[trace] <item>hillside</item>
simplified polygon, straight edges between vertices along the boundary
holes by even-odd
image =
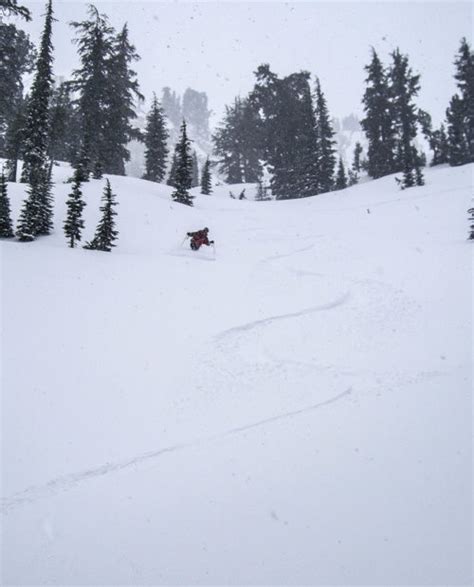
[[[305,200],[278,202],[231,201],[228,186],[219,186],[212,196],[197,195],[194,209],[170,201],[171,188],[132,178],[110,177],[118,202],[119,245],[111,254],[67,248],[61,227],[65,214],[68,169],[56,168],[56,234],[33,243],[1,242],[2,283],[3,431],[3,579],[5,584],[452,584],[467,584],[470,578],[471,438],[471,244],[466,241],[473,166],[427,169],[426,186],[399,192],[392,176]],[[85,240],[93,236],[104,181],[93,181],[83,187],[87,202]],[[217,248],[194,253],[181,243],[186,232],[208,226]],[[25,193],[22,185],[8,185],[15,219]]]

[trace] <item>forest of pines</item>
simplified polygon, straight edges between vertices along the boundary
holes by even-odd
[[[0,61],[0,156],[6,161],[1,178],[0,225],[2,238],[15,234],[20,241],[29,241],[53,231],[52,169],[56,160],[69,162],[75,170],[64,228],[70,246],[74,247],[83,230],[81,184],[91,178],[100,179],[104,174],[125,175],[130,153],[128,145],[133,139],[145,144],[143,179],[173,185],[172,200],[192,206],[191,188],[199,186],[202,194],[212,194],[212,168],[228,183],[257,183],[261,200],[278,199],[304,198],[356,184],[362,172],[374,179],[393,173],[402,189],[422,184],[426,155],[420,151],[417,137],[423,135],[433,154],[429,165],[448,164],[454,166],[474,162],[474,54],[466,39],[462,39],[454,62],[457,91],[446,108],[446,120],[437,128],[433,128],[430,115],[416,104],[422,81],[412,70],[408,57],[397,48],[391,55],[386,65],[373,48],[366,68],[365,89],[361,98],[364,116],[360,122],[366,137],[366,150],[358,142],[351,163],[339,157],[333,122],[320,79],[303,70],[280,78],[266,63],[256,69],[254,86],[245,97],[236,97],[212,137],[213,150],[200,160],[192,145],[186,117],[193,118],[193,107],[207,120],[198,132],[201,140],[207,140],[209,113],[206,94],[186,90],[186,108],[182,108],[175,94],[166,87],[163,94],[165,109],[154,94],[143,131],[137,127],[137,105],[144,101],[133,65],[139,58],[125,23],[118,32],[110,25],[108,17],[89,4],[87,19],[69,23],[80,62],[71,79],[56,85],[53,70],[53,2],[47,1],[40,44],[35,50],[27,34],[11,23],[0,21],[0,51],[9,58]],[[11,224],[6,181],[19,181],[29,184],[16,229]],[[98,232],[87,248],[110,250],[117,235],[113,226]],[[13,0],[0,0],[0,11],[3,17],[15,16],[31,19],[30,11]],[[112,220],[112,191],[107,179],[107,216]],[[23,77],[33,73],[32,85],[26,94]],[[20,160],[22,164],[21,178],[17,176]],[[264,187],[263,176],[270,178]]]

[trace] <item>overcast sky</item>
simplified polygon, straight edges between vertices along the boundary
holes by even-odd
[[[364,88],[364,66],[370,59],[370,46],[374,47],[384,62],[389,63],[389,53],[397,46],[409,56],[413,70],[422,75],[418,105],[431,113],[435,123],[439,123],[455,87],[453,77],[453,60],[462,36],[472,37],[472,3],[451,1],[438,2],[410,1],[382,2],[337,1],[285,2],[163,2],[126,1],[94,2],[100,11],[108,15],[113,26],[119,28],[128,21],[131,39],[142,59],[135,66],[143,94],[149,99],[153,91],[161,92],[162,87],[169,86],[181,94],[188,87],[207,92],[214,119],[220,119],[226,103],[230,103],[236,95],[245,95],[252,88],[254,81],[253,73],[259,64],[267,62],[280,77],[303,68],[320,77],[332,116],[341,117],[353,113],[361,115],[360,101]],[[55,74],[68,77],[78,62],[69,21],[86,18],[87,2],[53,0],[56,20],[54,24]],[[45,2],[22,1],[33,11],[33,23],[20,25],[37,41],[41,30]]]

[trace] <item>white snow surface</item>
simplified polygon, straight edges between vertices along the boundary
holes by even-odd
[[[170,201],[170,187],[132,178],[109,177],[118,199],[119,244],[111,254],[68,248],[62,230],[70,170],[57,167],[55,233],[31,243],[2,241],[2,584],[69,585],[452,585],[471,584],[472,464],[471,354],[472,244],[467,241],[467,211],[473,191],[473,166],[426,170],[426,186],[400,192],[392,176],[305,200],[278,202],[233,201],[227,195],[234,186],[218,186],[212,196],[197,195],[193,209]],[[104,181],[85,183],[86,241],[94,235]],[[208,226],[217,246],[194,253],[181,243],[186,232]],[[8,184],[15,220],[25,193],[23,185]]]

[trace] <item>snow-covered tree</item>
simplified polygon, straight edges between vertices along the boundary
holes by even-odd
[[[102,217],[98,225],[94,238],[83,247],[84,249],[95,250],[110,252],[112,248],[116,246],[114,243],[118,237],[118,232],[115,227],[115,222],[114,218],[117,214],[113,208],[118,204],[115,200],[115,195],[112,191],[110,182],[107,178],[101,205],[100,210],[102,213]]]
[[[197,155],[195,151],[193,151],[192,156],[192,166],[191,183],[191,187],[195,187],[199,186],[200,183],[199,178],[199,167]]]
[[[316,80],[316,103],[315,107],[316,125],[318,171],[318,191],[321,193],[330,191],[333,187],[334,183],[334,174],[336,163],[334,133],[325,97],[322,91],[319,79]]]
[[[176,159],[176,169],[174,177],[175,187],[176,188],[172,195],[173,200],[180,203],[191,206],[193,205],[192,198],[189,192],[191,187],[192,169],[191,142],[187,135],[186,122],[183,120],[181,127],[181,138],[175,149]]]
[[[3,14],[7,16],[19,16],[24,18],[25,20],[30,21],[31,19],[31,14],[28,8],[25,7],[18,4],[17,0],[0,0],[0,15]]]
[[[166,163],[168,152],[167,143],[168,135],[163,110],[159,103],[154,93],[150,111],[147,116],[147,120],[144,139],[145,145],[145,173],[143,178],[150,181],[159,182],[163,181],[166,171]]]
[[[341,157],[339,157],[338,167],[337,172],[335,184],[335,189],[337,190],[341,190],[346,188],[348,184],[348,182],[345,170],[344,164]]]
[[[23,139],[23,166],[21,178],[22,182],[33,184],[39,189],[44,183],[43,171],[48,169],[48,154],[50,113],[49,109],[53,88],[52,64],[53,60],[52,33],[53,12],[51,0],[48,1],[45,22],[41,38],[39,53],[35,68],[35,73],[30,95]]]
[[[65,235],[68,240],[70,248],[74,248],[77,241],[81,240],[82,229],[84,228],[84,221],[82,217],[83,208],[87,205],[82,198],[81,183],[82,172],[79,166],[75,172],[73,179],[72,188],[66,203],[67,207],[67,217],[63,226]]]
[[[10,204],[7,187],[7,182],[3,170],[1,171],[0,178],[0,238],[12,238],[14,235],[13,226],[11,216]]]
[[[201,193],[206,195],[210,195],[212,191],[212,183],[210,169],[210,162],[209,158],[207,158],[203,167],[201,181]]]

